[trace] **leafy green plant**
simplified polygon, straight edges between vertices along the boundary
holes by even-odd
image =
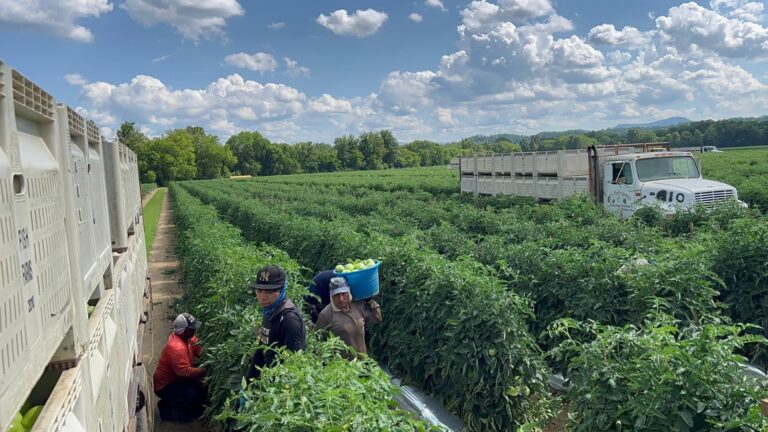
[[[251,245],[243,242],[239,230],[221,221],[213,208],[203,204],[173,183],[170,189],[179,238],[178,251],[181,258],[184,281],[188,288],[178,308],[191,312],[205,323],[199,333],[204,350],[204,362],[211,401],[207,414],[213,416],[224,413],[232,413],[232,398],[237,397],[248,362],[257,345],[261,316],[253,295],[245,287],[254,270],[267,263],[277,263],[286,270],[289,280],[288,296],[300,305],[304,287],[299,283],[301,267],[281,250],[265,245]],[[427,430],[426,425],[393,406],[392,397],[394,390],[388,379],[375,363],[368,361],[365,366],[366,376],[359,372],[360,367],[355,363],[340,359],[336,353],[333,371],[338,376],[345,376],[345,394],[351,400],[365,401],[366,406],[387,407],[380,411],[369,410],[358,413],[356,420],[359,424],[381,424],[402,426],[401,430]],[[293,374],[305,378],[311,371],[302,371],[303,367],[318,368],[319,363],[327,362],[331,346],[317,347],[318,342],[310,336],[308,352],[294,356],[300,364],[284,369],[282,365],[264,373],[287,377]],[[309,417],[316,413],[300,402],[302,396],[297,393],[283,392],[282,383],[268,380],[258,382],[259,388],[274,397],[270,400],[281,406],[293,407],[292,415]],[[264,430],[261,416],[245,411],[238,414],[239,426],[246,430]],[[330,418],[324,419],[325,430],[346,430],[344,416],[335,414]],[[336,407],[336,414],[346,407]],[[289,354],[285,360],[291,362]]]
[[[549,328],[554,337],[566,338],[550,355],[568,359],[567,374],[574,386],[569,393],[572,426],[575,431],[609,431],[632,430],[655,431],[761,431],[768,426],[768,418],[753,415],[754,408],[767,393],[768,389],[760,388],[757,380],[745,374],[741,367],[745,359],[733,353],[747,343],[767,343],[766,338],[745,334],[746,325],[725,325],[711,319],[707,324],[683,325],[665,314],[653,314],[642,326],[629,325],[622,327],[607,326],[592,322],[581,322],[565,319],[556,322]],[[586,343],[570,336],[574,333],[592,335]]]
[[[369,256],[381,258],[385,264],[380,271],[383,286],[381,300],[384,322],[373,327],[371,349],[378,359],[386,361],[392,370],[429,392],[433,392],[448,408],[462,417],[468,431],[506,430],[548,413],[546,379],[548,374],[541,352],[528,332],[527,320],[533,319],[526,299],[506,290],[491,268],[467,259],[453,262],[424,247],[415,239],[405,237],[395,240],[386,236],[361,234],[342,222],[320,220],[287,214],[258,202],[251,202],[208,190],[199,183],[183,183],[187,188],[204,201],[212,203],[253,241],[279,244],[308,266],[316,269],[329,268],[351,256]]]
[[[334,337],[324,341],[319,340],[311,333],[307,352],[293,352],[281,351],[279,355],[280,366],[263,370],[261,378],[244,387],[244,393],[235,395],[228,406],[234,406],[242,400],[243,404],[238,410],[227,408],[216,419],[226,423],[234,423],[235,430],[260,431],[361,431],[398,431],[402,432],[436,430],[414,420],[410,413],[395,409],[398,404],[392,400],[394,394],[387,375],[370,359],[349,361],[340,357],[338,353],[348,348],[342,341]]]
[[[734,221],[728,230],[720,235],[716,245],[713,270],[722,278],[726,286],[721,293],[721,298],[728,308],[728,314],[736,321],[756,324],[762,328],[762,334],[768,336],[768,217]],[[749,349],[758,356],[757,360],[764,365],[768,364],[768,354],[765,349]]]

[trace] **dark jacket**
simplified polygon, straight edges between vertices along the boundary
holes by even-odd
[[[306,346],[306,334],[304,324],[299,312],[290,299],[286,299],[272,314],[269,318],[264,318],[259,336],[260,344],[276,347],[285,347],[292,351],[304,350]],[[252,357],[247,377],[249,379],[258,378],[260,374],[259,368],[270,367],[274,364],[276,352],[268,347],[260,346]]]
[[[319,314],[330,302],[329,285],[330,279],[334,277],[334,273],[333,270],[326,270],[316,274],[308,287],[308,291],[315,295],[307,295],[304,297],[305,305],[305,310],[309,315],[313,323],[317,322]],[[319,301],[315,296],[319,297]]]

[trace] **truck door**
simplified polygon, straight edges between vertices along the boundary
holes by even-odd
[[[604,184],[604,204],[608,211],[621,217],[628,218],[636,211],[636,203],[635,190],[638,183],[634,176],[633,164],[629,161],[612,161],[606,163],[605,167]]]

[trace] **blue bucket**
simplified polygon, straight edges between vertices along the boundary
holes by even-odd
[[[379,283],[378,270],[381,264],[381,261],[376,261],[375,265],[371,268],[354,271],[353,272],[341,273],[334,271],[334,276],[338,276],[345,277],[350,287],[351,294],[353,300],[360,300],[372,297],[379,293]]]

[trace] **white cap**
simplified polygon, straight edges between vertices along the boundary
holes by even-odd
[[[330,280],[329,285],[329,292],[331,296],[338,294],[345,293],[350,293],[350,288],[345,277],[335,277]]]
[[[177,316],[173,323],[173,329],[176,334],[182,334],[188,327],[197,330],[201,326],[202,322],[195,319],[195,317],[188,313],[182,313]]]

